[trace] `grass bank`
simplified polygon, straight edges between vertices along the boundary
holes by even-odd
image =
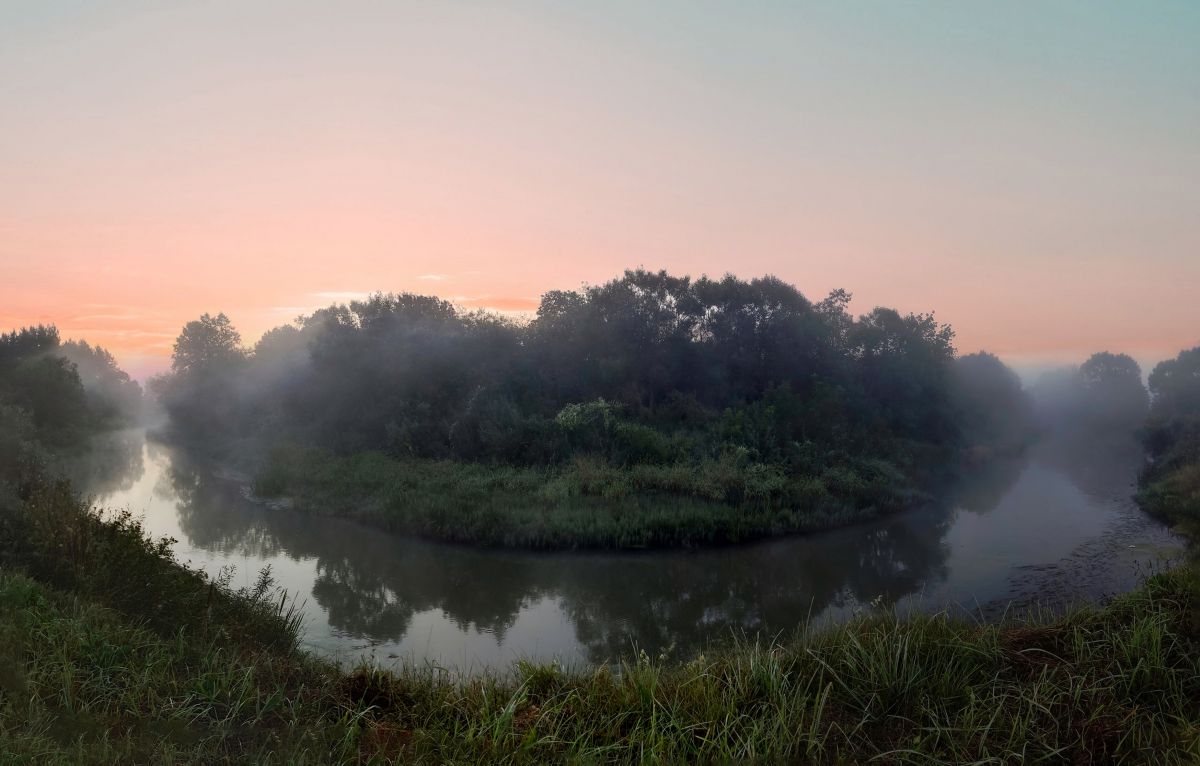
[[[445,460],[395,459],[377,452],[342,456],[310,448],[284,447],[273,450],[255,479],[255,492],[262,497],[290,497],[300,509],[348,517],[398,533],[478,545],[542,548],[683,546],[734,542],[845,525],[910,505],[918,495],[899,471],[882,460],[826,468],[816,475],[788,475],[778,466],[756,463],[735,455],[689,463],[614,465],[597,458],[579,457],[562,466],[520,467]]]
[[[1180,531],[1194,540],[1200,533],[1200,461],[1175,467],[1166,467],[1162,470],[1151,470],[1138,497],[1139,504],[1148,512],[1174,525]]]
[[[61,484],[28,489],[23,503],[0,514],[0,751],[12,763],[465,763],[785,761],[832,763],[1066,762],[1194,763],[1200,756],[1200,578],[1190,566],[1160,575],[1104,608],[1083,609],[1056,619],[979,626],[936,615],[902,620],[883,614],[780,645],[737,645],[683,662],[633,656],[619,671],[567,672],[552,665],[516,664],[509,672],[461,678],[434,667],[343,671],[296,650],[297,623],[266,577],[256,587],[238,591],[172,562],[164,542],[148,540],[134,519],[91,512]]]

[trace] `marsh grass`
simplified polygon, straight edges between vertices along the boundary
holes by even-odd
[[[290,496],[301,509],[349,517],[393,532],[478,545],[538,548],[627,548],[727,543],[844,525],[906,506],[916,497],[884,462],[876,461],[856,468],[830,468],[818,476],[784,476],[776,467],[739,461],[736,457],[681,463],[617,466],[585,456],[558,467],[519,467],[455,461],[396,459],[374,452],[342,457],[312,449],[285,447],[274,450],[256,478],[255,492],[262,497]]]

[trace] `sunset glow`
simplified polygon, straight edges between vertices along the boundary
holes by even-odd
[[[227,312],[250,344],[265,330],[323,305],[376,291],[431,292],[467,307],[530,313],[543,292],[607,280],[636,265],[690,274],[778,275],[817,300],[836,286],[853,291],[858,312],[879,304],[933,312],[955,327],[960,351],[987,349],[1016,361],[1073,360],[1106,347],[1152,361],[1200,341],[1200,5],[1163,3],[1152,17],[1137,4],[1060,3],[1019,14],[1004,4],[946,3],[933,10],[842,2],[803,10],[788,4],[466,4],[110,3],[6,3],[0,16],[0,329],[44,322],[108,348],[139,378],[165,367],[179,327],[203,312]]]

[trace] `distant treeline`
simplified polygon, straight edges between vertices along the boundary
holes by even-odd
[[[546,293],[533,321],[522,324],[485,311],[465,312],[434,296],[378,294],[368,300],[322,309],[270,331],[250,350],[224,315],[206,315],[186,326],[175,344],[172,372],[153,383],[178,429],[197,437],[287,436],[345,453],[377,449],[399,455],[550,464],[580,452],[598,453],[615,462],[663,461],[727,449],[744,449],[756,460],[783,461],[799,458],[807,445],[832,446],[849,453],[901,450],[903,443],[951,445],[1017,440],[1034,414],[1017,376],[990,353],[955,357],[952,329],[929,314],[906,314],[882,307],[855,318],[847,310],[851,295],[838,289],[816,304],[779,279],[692,279],[638,270],[599,286]],[[1145,413],[1147,398],[1136,363],[1127,356],[1104,353],[1045,382],[1047,401],[1056,396],[1092,412],[1132,409],[1135,424]]]
[[[486,312],[465,312],[433,296],[379,294],[361,302],[332,306],[267,333],[251,351],[241,348],[239,335],[223,315],[203,317],[185,327],[176,344],[172,374],[154,383],[176,425],[190,434],[227,438],[233,435],[285,435],[341,451],[380,450],[402,455],[529,463],[555,462],[586,450],[618,462],[664,461],[712,449],[746,449],[757,460],[787,460],[808,444],[833,445],[853,453],[876,448],[880,441],[953,442],[962,434],[951,390],[952,330],[932,317],[878,309],[856,319],[847,314],[848,294],[840,291],[815,304],[778,279],[691,279],[633,270],[619,279],[597,287],[546,293],[534,320],[524,325]]]

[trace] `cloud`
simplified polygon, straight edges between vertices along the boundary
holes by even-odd
[[[427,281],[444,281],[448,279],[448,275],[440,274],[425,274],[417,277],[417,279]]]
[[[134,313],[122,314],[115,313],[109,314],[99,313],[97,314],[91,314],[75,316],[72,321],[137,321],[146,318],[146,315]]]
[[[175,338],[177,334],[172,332],[140,330],[133,329],[129,330],[119,330],[95,328],[73,329],[71,334],[77,334],[85,338],[97,336],[109,337],[126,339],[131,338],[135,339],[142,338]]]
[[[330,301],[343,302],[365,300],[369,298],[373,293],[372,291],[323,291],[310,294],[317,298]]]

